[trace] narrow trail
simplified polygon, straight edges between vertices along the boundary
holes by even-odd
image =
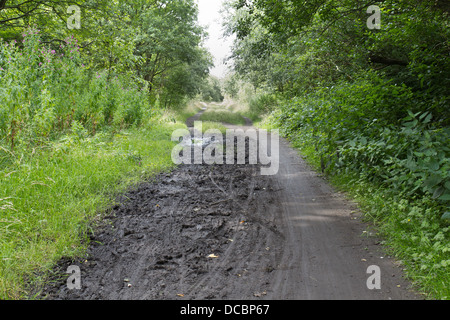
[[[304,161],[285,139],[280,138],[280,161],[278,174],[271,176],[262,176],[259,172],[260,165],[183,165],[172,172],[162,174],[138,186],[122,197],[120,204],[113,208],[101,228],[91,236],[92,243],[86,258],[78,261],[62,261],[59,266],[61,273],[71,264],[79,265],[82,272],[82,290],[69,290],[62,279],[44,290],[43,295],[50,299],[234,299],[244,300],[261,299],[286,300],[297,299],[421,299],[409,289],[410,285],[403,277],[401,270],[392,259],[386,256],[378,239],[370,233],[367,225],[361,222],[355,205],[331,188],[326,181],[308,167]],[[381,289],[370,290],[367,286],[367,268],[372,265],[379,266],[381,273]],[[200,114],[188,120],[188,125],[196,119]],[[247,126],[239,128],[250,129],[251,122]]]

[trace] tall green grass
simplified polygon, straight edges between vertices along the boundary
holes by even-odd
[[[181,125],[168,124],[127,130],[119,133],[101,132],[92,137],[80,137],[79,133],[73,132],[48,146],[34,149],[30,154],[15,154],[9,166],[0,168],[0,299],[17,299],[30,297],[29,294],[45,282],[45,274],[61,257],[72,257],[83,253],[88,243],[86,233],[113,203],[114,196],[126,190],[130,185],[147,178],[158,172],[172,168],[171,151],[174,144],[170,139],[172,131]]]
[[[14,152],[20,146],[28,147],[44,143],[50,139],[56,138],[70,128],[74,119],[92,134],[104,128],[113,127],[118,130],[139,124],[151,115],[154,110],[151,106],[145,84],[127,75],[114,74],[105,70],[95,70],[84,62],[76,39],[72,37],[52,46],[43,44],[39,30],[31,28],[24,32],[23,41],[20,45],[14,41],[7,43],[0,39],[0,145]],[[0,149],[0,156],[4,153]]]

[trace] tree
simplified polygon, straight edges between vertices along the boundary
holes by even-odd
[[[218,78],[211,76],[208,77],[208,78],[203,81],[201,88],[201,94],[202,100],[209,102],[211,101],[218,102],[222,102],[224,99],[220,82]]]
[[[164,97],[164,105],[169,101],[175,105],[182,101],[182,97],[198,94],[200,84],[207,75],[212,65],[212,58],[201,45],[206,34],[197,21],[198,9],[194,0],[182,0],[178,1],[166,0],[138,0],[122,1],[88,0],[77,1],[21,0],[21,1],[0,1],[1,36],[5,39],[16,39],[19,44],[22,39],[22,30],[29,25],[33,25],[40,29],[43,42],[49,44],[56,52],[68,37],[75,37],[79,44],[84,63],[93,74],[97,71],[106,70],[108,80],[123,73],[133,78],[140,87],[148,89],[148,93],[154,101],[157,96]],[[80,30],[71,30],[67,28],[67,6],[77,4],[82,11]]]
[[[236,72],[249,81],[256,87],[268,86],[276,91],[287,93],[294,96],[326,86],[330,87],[341,81],[353,81],[359,77],[372,71],[384,78],[399,85],[403,84],[420,93],[423,104],[421,108],[434,110],[442,120],[448,115],[448,107],[445,102],[450,79],[444,75],[450,73],[450,63],[448,59],[448,14],[443,1],[418,1],[395,0],[376,1],[332,0],[293,1],[256,0],[254,1],[234,1],[227,6],[227,34],[233,33],[237,35],[232,54]],[[369,30],[366,23],[368,18],[367,7],[374,4],[380,7],[383,27],[379,30]]]

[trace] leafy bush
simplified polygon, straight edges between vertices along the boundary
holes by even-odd
[[[261,116],[269,113],[277,107],[279,103],[277,96],[274,94],[265,93],[261,93],[253,96],[249,99],[248,104],[248,111],[244,114],[254,121],[258,121]]]
[[[294,139],[301,145],[312,145],[323,170],[349,173],[356,172],[367,180],[381,184],[409,198],[428,196],[437,201],[443,206],[448,206],[450,202],[450,185],[449,181],[450,163],[450,129],[442,125],[442,121],[435,121],[433,112],[410,111],[417,109],[410,91],[407,87],[387,84],[378,80],[374,83],[366,80],[351,84],[347,83],[328,89],[323,89],[291,100],[283,105],[277,119],[283,133]]]
[[[250,112],[252,112],[258,114],[264,114],[268,113],[274,109],[278,104],[278,101],[277,97],[273,94],[261,94],[252,97],[249,102],[249,106]]]
[[[0,42],[0,140],[4,144],[8,144],[13,151],[18,145],[28,145],[38,143],[57,135],[70,127],[72,120],[76,120],[93,134],[100,128],[112,125],[118,128],[123,128],[141,122],[144,114],[149,113],[150,105],[144,88],[140,88],[125,76],[112,77],[106,72],[95,72],[84,66],[80,56],[77,40],[71,37],[55,48],[44,46],[41,42],[39,30],[30,28],[23,35],[23,41],[20,46],[14,41],[8,43]]]
[[[417,114],[410,113],[399,128],[392,125],[385,127],[371,127],[366,130],[370,135],[362,133],[350,133],[350,138],[338,148],[339,157],[337,161],[338,165],[346,170],[354,170],[362,173],[370,180],[380,182],[408,197],[428,195],[444,204],[450,202],[450,185],[449,178],[450,166],[449,149],[450,129],[446,128],[437,129],[429,124],[432,117],[431,113]]]
[[[225,99],[224,98],[220,84],[218,79],[211,77],[209,78],[204,80],[200,89],[201,91],[201,97],[203,101],[210,102],[212,101],[217,102],[221,102]]]

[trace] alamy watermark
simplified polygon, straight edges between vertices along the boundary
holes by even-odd
[[[381,270],[379,266],[376,265],[372,265],[367,268],[367,274],[371,274],[367,280],[366,284],[368,289],[370,290],[374,290],[375,289],[380,290],[381,288]]]
[[[75,265],[70,265],[72,266],[69,266],[66,272],[70,274],[70,275],[67,280],[67,288],[71,290],[75,289],[80,290],[81,288],[81,272],[80,267]]]
[[[79,6],[75,5],[72,5],[67,8],[67,13],[72,15],[68,17],[67,24],[67,28],[70,30],[76,29],[80,29],[81,27],[81,10]]]
[[[368,6],[367,13],[372,15],[367,19],[367,27],[371,30],[377,29],[381,29],[381,10],[379,6],[375,5]]]
[[[277,175],[279,168],[279,139],[278,130],[273,130],[270,134],[265,130],[248,129],[244,131],[243,129],[230,129],[226,130],[225,139],[225,154],[224,151],[224,136],[220,130],[216,129],[210,129],[203,133],[201,120],[194,123],[194,135],[187,129],[178,129],[173,132],[171,140],[180,143],[172,149],[172,161],[176,164],[206,164],[210,165],[215,164],[219,165],[228,164],[248,164],[252,165],[261,164],[261,175]],[[245,162],[248,157],[248,163]]]

